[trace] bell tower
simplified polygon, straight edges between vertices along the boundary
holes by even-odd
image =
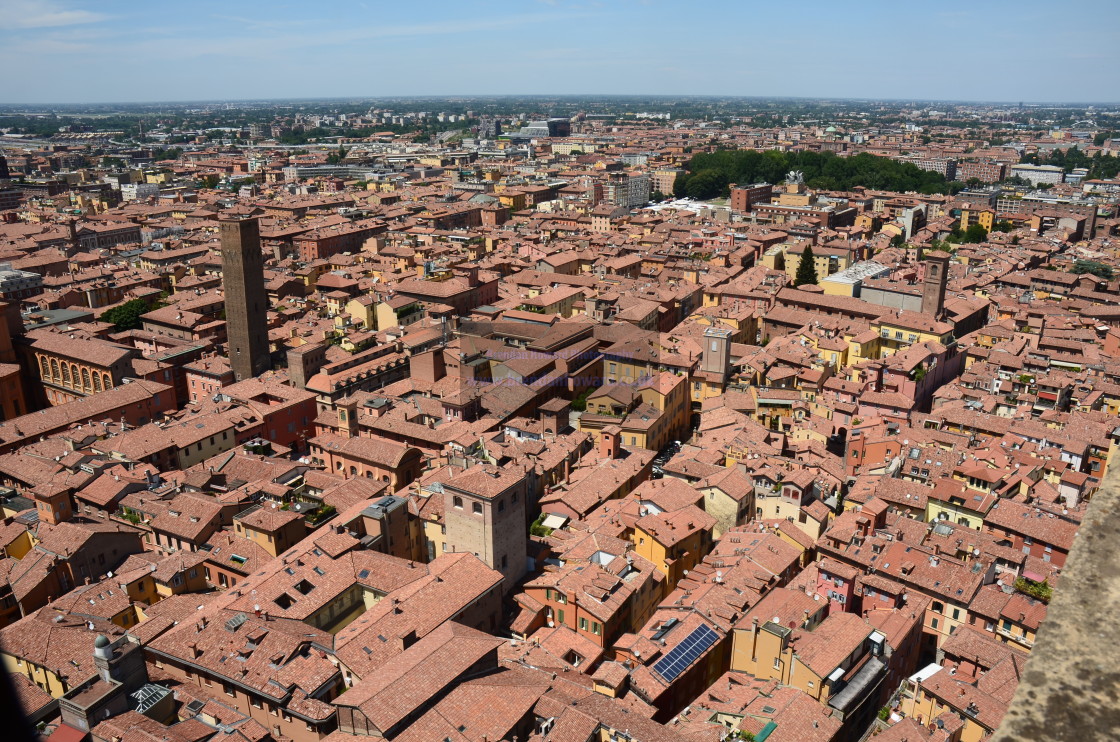
[[[716,327],[710,327],[703,332],[704,342],[703,352],[701,360],[701,371],[720,375],[721,380],[725,382],[730,371],[730,348],[732,331],[726,328]]]
[[[923,263],[925,267],[922,292],[921,313],[940,319],[943,310],[946,290],[950,255],[942,251],[934,251],[925,254]]]

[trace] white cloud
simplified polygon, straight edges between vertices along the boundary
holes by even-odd
[[[73,9],[53,0],[0,0],[0,28],[9,29],[46,28],[78,25],[98,22],[108,17],[102,14],[79,9]]]

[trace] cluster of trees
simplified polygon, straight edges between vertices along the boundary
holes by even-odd
[[[967,229],[963,230],[956,226],[944,240],[933,239],[928,247],[932,251],[940,250],[948,252],[952,252],[956,249],[955,245],[966,244],[977,244],[982,243],[986,240],[989,233],[985,227],[978,223],[973,223]],[[1012,231],[1012,226],[1009,222],[1001,221],[993,225],[993,232],[1007,232]],[[1018,244],[1018,237],[1014,237],[1012,244]]]
[[[152,150],[152,156],[155,161],[170,160],[178,160],[182,155],[184,150],[180,147],[173,147],[169,148],[157,147]]]
[[[1112,267],[1104,263],[1098,261],[1086,260],[1082,259],[1075,262],[1071,270],[1073,274],[1091,274],[1109,280],[1113,278],[1113,271]]]
[[[1089,170],[1089,179],[1113,178],[1120,174],[1120,158],[1112,155],[1104,155],[1098,152],[1091,157],[1077,147],[1071,147],[1065,150],[1054,149],[1048,155],[1041,157],[1036,153],[1027,154],[1021,159],[1021,163],[1037,165],[1050,165],[1062,167],[1065,172],[1071,172],[1076,168],[1085,168]]]
[[[128,330],[139,329],[142,325],[141,316],[146,313],[163,305],[159,301],[153,306],[143,299],[134,299],[106,311],[100,317],[101,321],[113,324],[114,330],[119,332]]]
[[[951,243],[979,244],[985,241],[989,231],[982,225],[978,223],[972,223],[968,228],[963,231],[958,227],[954,229],[946,240]]]
[[[941,174],[923,170],[912,164],[863,153],[850,157],[839,157],[830,152],[793,152],[746,150],[722,150],[717,152],[696,154],[686,166],[687,172],[677,177],[674,186],[674,196],[702,199],[728,195],[730,183],[748,184],[760,182],[780,183],[790,171],[802,171],[808,187],[826,190],[846,190],[859,186],[880,190],[915,191],[922,193],[953,193],[962,189],[964,184],[947,182]]]

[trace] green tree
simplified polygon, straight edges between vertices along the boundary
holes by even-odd
[[[992,231],[995,232],[1007,233],[1013,231],[1014,225],[1010,221],[1002,220],[993,225]]]
[[[1085,260],[1076,260],[1070,272],[1076,274],[1092,274],[1110,281],[1113,276],[1113,270],[1111,266],[1097,261]]]
[[[680,195],[691,188],[691,181],[706,171],[713,170],[721,176],[721,191],[730,183],[781,182],[789,171],[796,170],[804,173],[805,181],[813,187],[835,190],[848,190],[856,186],[899,191],[920,191],[924,193],[947,193],[955,189],[941,174],[921,170],[912,164],[864,153],[849,157],[838,157],[830,152],[793,152],[746,150],[719,150],[695,154],[687,164],[688,177],[678,176],[674,190]],[[707,178],[701,191],[711,191],[715,179]]]
[[[212,189],[216,188],[221,178],[216,174],[209,174],[204,176],[200,179],[201,187],[208,189]]]
[[[675,198],[683,198],[687,196],[689,191],[687,191],[689,176],[685,173],[681,173],[674,179],[673,190],[673,194]]]
[[[151,310],[147,302],[142,299],[134,299],[108,310],[101,315],[101,321],[113,324],[116,331],[124,331],[141,328],[142,323],[141,316]]]
[[[807,284],[817,284],[818,280],[814,257],[811,247],[806,247],[801,255],[794,281],[794,286],[799,286]]]
[[[543,521],[546,515],[543,511],[530,526],[530,534],[534,536],[545,537],[552,533],[552,529],[543,525]]]
[[[722,171],[715,169],[704,169],[688,179],[686,195],[693,199],[702,200],[718,197],[726,189],[728,182],[726,175]]]
[[[572,410],[580,412],[586,411],[587,398],[594,389],[589,388],[583,390],[573,401],[571,406]]]
[[[964,242],[967,243],[975,244],[984,242],[989,232],[980,223],[972,223],[967,229],[964,234]]]
[[[330,164],[338,164],[346,157],[347,151],[340,143],[338,151],[327,156],[327,162]]]

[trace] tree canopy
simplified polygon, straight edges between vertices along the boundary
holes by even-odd
[[[327,164],[339,164],[345,157],[348,151],[340,144],[337,151],[328,155],[327,160]]]
[[[1086,168],[1089,172],[1087,176],[1091,179],[1104,179],[1113,178],[1120,174],[1120,157],[1103,154],[1099,151],[1091,157],[1077,147],[1070,147],[1066,150],[1056,149],[1052,150],[1048,155],[1040,157],[1038,153],[1030,153],[1022,157],[1021,162],[1026,164],[1058,166],[1068,173],[1077,168]]]
[[[940,173],[922,170],[913,164],[864,153],[849,157],[839,157],[830,152],[793,152],[746,150],[721,150],[717,152],[696,154],[687,165],[687,172],[677,176],[674,186],[674,195],[703,199],[729,195],[729,183],[748,184],[760,182],[781,183],[789,171],[802,171],[808,187],[828,190],[846,190],[859,186],[880,190],[913,191],[924,193],[950,193],[961,189],[961,183],[947,182]]]
[[[817,284],[818,280],[814,256],[811,247],[806,247],[801,255],[794,281],[794,286],[799,286],[807,284]]]
[[[1075,274],[1092,274],[1110,281],[1113,276],[1113,270],[1111,266],[1097,261],[1085,260],[1077,260],[1070,271]]]
[[[972,223],[964,233],[964,242],[970,244],[978,244],[984,242],[988,234],[988,230],[982,225],[978,223]]]
[[[967,229],[962,231],[959,227],[953,229],[946,241],[951,244],[978,244],[985,241],[989,231],[982,225],[977,222],[973,222]]]
[[[134,299],[108,310],[101,315],[101,321],[113,324],[116,331],[124,331],[140,328],[142,324],[141,315],[151,311],[152,307],[144,299]]]

